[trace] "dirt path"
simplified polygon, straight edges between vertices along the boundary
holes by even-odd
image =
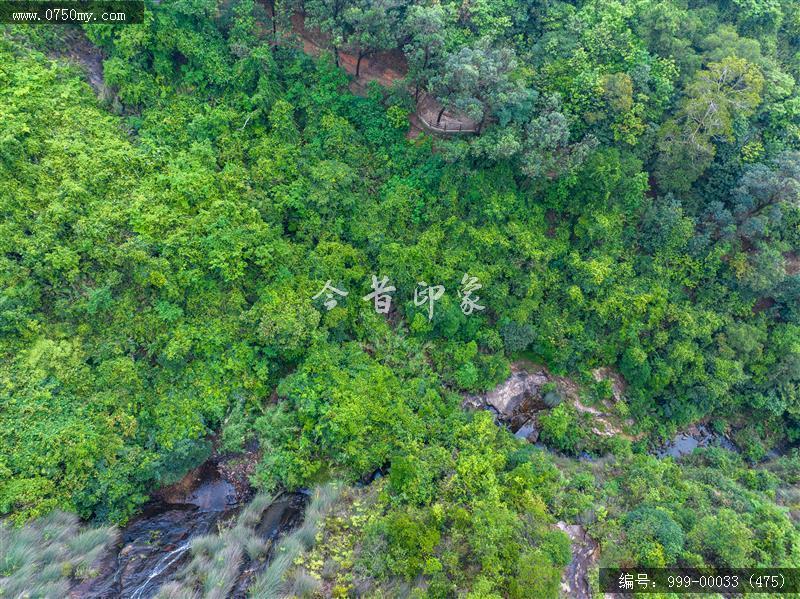
[[[460,113],[452,113],[445,110],[439,119],[439,114],[441,110],[441,105],[431,96],[423,92],[417,104],[417,114],[420,119],[428,130],[446,134],[451,133],[455,134],[462,133],[476,133],[478,129],[477,124],[471,119],[465,115]]]
[[[375,81],[385,87],[391,87],[404,79],[407,72],[407,65],[403,54],[400,50],[382,52],[362,59],[358,78],[355,78],[357,56],[339,51],[339,65],[354,78],[349,89],[355,94],[364,95],[370,82]],[[407,137],[414,139],[424,131],[443,134],[473,133],[477,131],[476,123],[464,114],[445,111],[439,116],[441,105],[431,96],[422,92],[417,103],[416,112],[409,116],[410,127]],[[104,80],[102,51],[88,40],[83,30],[76,28],[66,34],[63,48],[51,54],[51,58],[65,60],[82,68],[91,87],[100,98],[106,98],[109,92]],[[307,54],[317,56],[330,49],[325,36],[316,31],[305,29],[303,15],[295,14],[292,18],[293,31],[298,35]]]
[[[389,52],[382,52],[362,59],[358,78],[353,82],[362,91],[370,81],[375,81],[386,87],[390,87],[395,83],[403,79],[407,71],[407,67],[404,56],[400,50]],[[304,52],[317,57],[324,52],[331,51],[327,37],[318,31],[305,28],[303,15],[297,13],[292,16],[292,29],[302,42]],[[357,64],[357,56],[339,50],[338,54],[340,66],[348,73],[355,76]]]

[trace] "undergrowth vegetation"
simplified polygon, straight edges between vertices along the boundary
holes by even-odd
[[[591,526],[610,562],[795,565],[797,532],[784,504],[796,501],[790,484],[775,485],[761,459],[800,440],[800,13],[794,1],[562,1],[272,3],[271,10],[252,0],[169,0],[148,4],[143,25],[85,27],[86,39],[103,53],[104,101],[63,58],[67,37],[55,31],[5,26],[0,31],[0,512],[19,524],[61,508],[98,521],[125,523],[157,487],[173,482],[210,455],[212,434],[227,452],[258,443],[262,457],[252,481],[265,494],[312,487],[330,480],[364,485],[378,470],[387,475],[365,502],[319,529],[334,544],[299,570],[293,562],[311,551],[311,527],[287,538],[256,586],[300,593],[351,593],[358,583],[377,592],[472,598],[553,596],[566,558],[558,518]],[[631,430],[602,440],[569,401],[548,395],[541,438],[564,456],[535,451],[496,426],[488,414],[464,414],[462,396],[488,390],[509,376],[511,359],[522,354],[589,385],[595,368],[613,368],[627,387],[615,409]],[[263,555],[264,547],[242,526],[198,544],[186,592],[230,588],[235,562]],[[743,458],[712,453],[678,464],[644,455],[654,443],[699,420],[734,439]],[[405,54],[406,80],[389,90],[374,84],[355,96],[338,62],[347,51],[362,63],[383,49]],[[451,118],[469,119],[480,134],[448,139],[410,135],[405,118],[421,93],[439,103]],[[307,56],[291,27],[299,11],[332,52]],[[360,536],[348,563],[336,562],[337,527],[356,527]],[[383,276],[395,288],[387,313],[364,299]],[[599,478],[569,457],[585,452],[609,461]],[[474,276],[481,311],[465,309],[463,288]],[[28,581],[23,561],[16,560],[12,584]],[[328,282],[342,294],[319,295]],[[62,584],[48,561],[47,580]]]

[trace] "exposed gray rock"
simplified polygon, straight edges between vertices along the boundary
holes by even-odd
[[[517,438],[526,440],[532,443],[537,443],[539,436],[539,432],[536,421],[532,418],[525,423],[516,431],[515,435]]]
[[[600,556],[600,549],[598,543],[588,535],[585,529],[579,525],[570,525],[560,520],[556,526],[568,535],[572,543],[572,559],[563,572],[561,586],[563,596],[572,599],[591,599],[592,594],[588,576],[588,572]]]
[[[498,419],[509,425],[512,431],[518,431],[525,425],[529,423],[533,426],[532,417],[535,413],[546,408],[541,401],[541,387],[552,379],[543,368],[532,365],[516,363],[511,366],[512,374],[506,381],[493,390],[483,395],[475,395],[467,396],[463,403],[464,407],[472,409],[487,409],[496,413]]]
[[[548,382],[548,377],[542,372],[530,373],[524,370],[518,370],[502,385],[486,395],[486,403],[492,406],[501,414],[511,418],[526,400],[537,395],[541,386]]]
[[[690,454],[698,447],[719,446],[730,451],[738,452],[738,449],[730,439],[713,431],[708,426],[700,424],[689,427],[686,431],[679,433],[656,452],[657,457],[662,458],[669,457],[678,458]]]
[[[592,375],[595,380],[599,382],[605,380],[609,381],[611,385],[612,395],[614,402],[619,402],[623,400],[627,389],[627,384],[620,373],[613,369],[608,367],[601,367],[593,370]]]

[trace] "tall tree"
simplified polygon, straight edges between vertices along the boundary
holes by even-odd
[[[270,23],[273,47],[276,47],[288,37],[292,34],[292,26],[291,19],[293,14],[297,11],[303,9],[303,4],[302,0],[269,0],[266,4],[269,8]]]
[[[330,36],[330,41],[336,63],[339,67],[339,50],[345,44],[349,34],[349,24],[346,16],[347,10],[357,4],[352,0],[306,0],[305,5],[307,25],[318,28],[321,32]]]
[[[397,42],[396,34],[398,27],[397,3],[393,0],[359,0],[347,8],[344,16],[348,32],[347,44],[357,55],[356,72],[356,77],[360,77],[360,69],[363,58],[379,51],[394,48]]]
[[[739,251],[730,260],[739,281],[747,290],[757,294],[771,293],[786,277],[784,261],[781,250],[789,249],[784,240],[791,237],[791,225],[800,213],[800,153],[788,152],[779,156],[772,167],[764,164],[748,165],[738,183],[724,202],[713,202],[709,207],[706,217],[706,227],[713,235],[724,243],[734,242],[733,249]]]
[[[511,77],[518,65],[515,53],[509,48],[495,48],[490,46],[483,40],[472,46],[466,46],[448,56],[440,75],[433,80],[432,84],[438,99],[444,107],[462,111],[478,124],[476,129],[480,132],[488,119],[498,110],[526,101],[530,94],[519,80]]]
[[[413,83],[415,101],[418,100],[420,91],[435,75],[442,66],[443,60],[442,53],[444,45],[448,14],[448,9],[440,4],[434,4],[429,6],[421,5],[412,5],[407,12],[402,26],[408,42],[402,47],[408,64],[408,80]]]
[[[570,129],[568,120],[561,110],[560,99],[556,96],[551,96],[545,100],[538,114],[525,126],[520,163],[521,171],[531,177],[543,176],[554,178],[566,173],[581,163],[587,155],[597,144],[594,138],[588,137],[573,143],[570,139]]]
[[[750,117],[761,102],[761,92],[764,86],[764,78],[758,67],[742,58],[730,57],[710,64],[707,68],[697,73],[687,87],[686,96],[678,116],[665,124],[658,145],[660,153],[655,169],[661,186],[668,190],[684,191],[701,176],[711,163],[716,153],[714,142],[718,140],[733,140],[733,119]]]

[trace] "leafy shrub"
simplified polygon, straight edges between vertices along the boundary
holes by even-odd
[[[683,549],[684,543],[684,533],[681,527],[665,509],[642,506],[627,515],[624,521],[627,541],[632,547],[638,564],[647,567],[663,567],[673,565]]]
[[[562,403],[538,419],[541,427],[540,438],[546,445],[567,453],[577,453],[582,437],[574,411],[568,406]]]
[[[554,391],[549,391],[545,393],[542,399],[543,403],[549,408],[554,408],[561,404],[563,400],[561,396],[558,392]]]
[[[395,128],[405,130],[408,126],[409,110],[397,105],[392,105],[387,110],[387,117],[391,125]]]
[[[521,324],[513,321],[501,326],[500,333],[503,339],[507,354],[512,354],[527,349],[535,339],[535,333],[533,327],[525,323]]]

